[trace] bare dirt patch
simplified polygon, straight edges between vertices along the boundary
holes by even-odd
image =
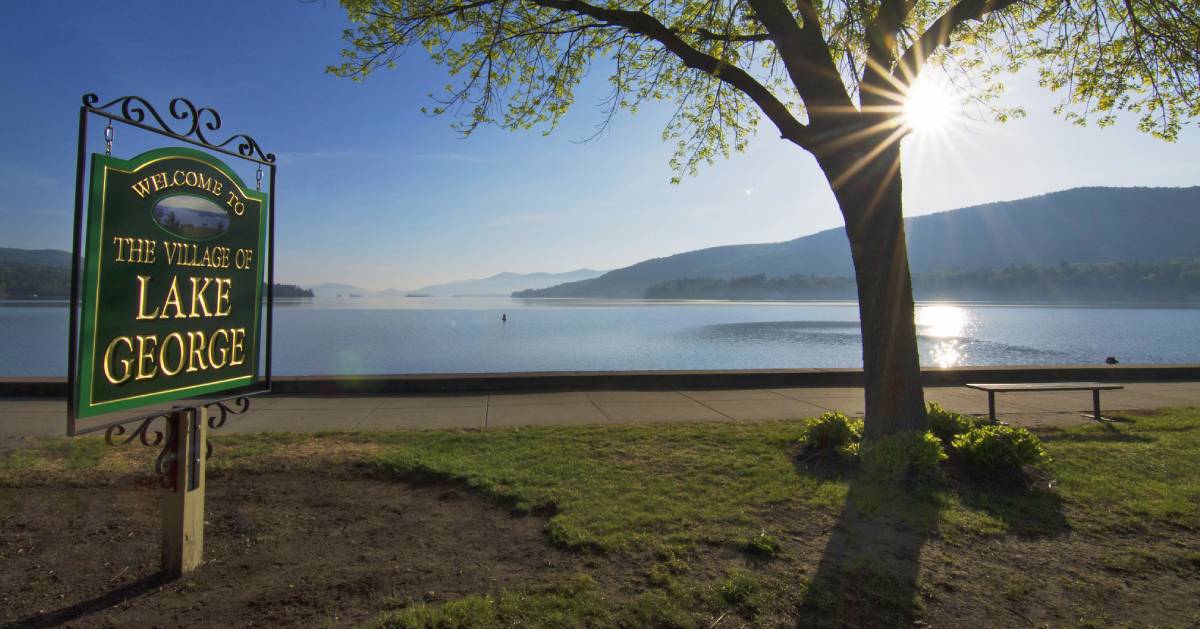
[[[166,583],[158,575],[160,490],[147,480],[91,487],[38,486],[0,489],[0,623],[15,627],[58,626],[286,626],[345,625],[366,620],[382,610],[415,601],[441,602],[472,593],[493,592],[535,579],[553,578],[573,569],[574,557],[545,543],[543,518],[516,516],[484,499],[444,486],[419,487],[377,479],[353,470],[250,473],[212,470],[207,487],[206,565],[185,579]]]

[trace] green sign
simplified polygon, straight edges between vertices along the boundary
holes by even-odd
[[[263,252],[267,221],[267,194],[247,188],[228,166],[207,153],[187,148],[166,148],[149,151],[129,160],[93,154],[86,234],[79,353],[79,376],[74,394],[77,417],[87,417],[246,386],[257,381],[264,277]]]

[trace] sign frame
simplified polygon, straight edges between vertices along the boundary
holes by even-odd
[[[198,147],[201,153],[219,153],[257,165],[256,187],[261,187],[264,168],[268,174],[267,202],[261,210],[266,213],[265,243],[260,241],[259,257],[266,264],[265,295],[255,316],[261,334],[255,339],[263,350],[254,352],[262,367],[253,365],[251,381],[243,388],[222,390],[217,398],[192,397],[180,401],[195,406],[217,405],[223,421],[226,411],[225,402],[235,400],[238,405],[249,406],[246,397],[270,392],[272,379],[273,317],[276,155],[265,152],[250,135],[235,134],[220,142],[210,141],[204,133],[220,130],[222,120],[216,110],[208,107],[197,107],[185,98],[173,98],[169,105],[170,117],[186,128],[178,130],[165,120],[148,101],[136,96],[125,96],[101,105],[98,95],[89,93],[83,96],[79,114],[74,223],[73,228],[68,354],[67,436],[105,431],[106,439],[125,434],[125,424],[143,422],[134,434],[141,433],[144,442],[148,421],[179,409],[175,407],[84,426],[78,420],[99,414],[81,415],[76,396],[82,369],[80,363],[82,288],[82,258],[86,238],[84,209],[91,178],[87,173],[87,137],[90,115],[107,120],[105,129],[106,155],[111,155],[114,122]],[[219,392],[196,386],[199,395]],[[237,183],[242,181],[234,172],[226,171]],[[221,163],[216,154],[209,158]],[[263,281],[260,267],[257,280]],[[169,401],[159,398],[150,403]]]

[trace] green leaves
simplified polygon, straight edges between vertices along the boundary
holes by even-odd
[[[671,165],[678,175],[696,173],[699,165],[744,149],[765,112],[785,138],[813,150],[802,138],[805,105],[776,45],[780,33],[769,33],[747,0],[650,0],[635,7],[612,0],[342,0],[354,27],[346,30],[342,63],[326,68],[335,75],[362,80],[417,45],[454,77],[429,113],[455,115],[455,128],[465,136],[481,125],[552,131],[574,102],[576,88],[592,71],[606,72],[611,91],[603,103],[598,136],[619,110],[636,111],[644,101],[671,101],[677,106],[662,135],[676,146]],[[838,73],[848,95],[895,105],[888,116],[898,116],[904,90],[927,61],[945,69],[1001,122],[1025,114],[1020,107],[994,107],[1001,92],[1000,74],[1037,63],[1042,86],[1065,93],[1059,112],[1077,124],[1112,125],[1121,111],[1139,115],[1139,129],[1171,141],[1189,119],[1200,117],[1200,0],[1078,0],[1050,3],[1011,3],[1004,0],[919,0],[909,3],[832,0],[813,3],[809,25],[800,17],[808,3],[786,3],[805,34],[805,46],[791,48],[790,65]],[[899,64],[907,50],[916,63],[911,67]],[[859,95],[861,85],[869,79],[873,87]]]
[[[1139,129],[1166,140],[1175,140],[1184,122],[1200,115],[1200,4],[1193,0],[1084,0],[1035,10],[1024,6],[1012,16],[1018,19],[996,30],[1011,41],[1008,56],[1031,59],[1040,66],[1040,84],[1052,90],[1065,92],[1064,99],[1056,111],[1080,126],[1094,120],[1100,128],[1113,124],[1121,111],[1139,115]]]

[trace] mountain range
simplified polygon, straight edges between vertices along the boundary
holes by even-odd
[[[959,269],[989,269],[1017,265],[1052,265],[1060,263],[1143,262],[1200,257],[1200,186],[1184,188],[1079,188],[1011,201],[991,203],[905,219],[905,227],[912,273],[944,272]],[[784,242],[720,246],[651,259],[591,279],[516,293],[520,297],[582,297],[641,298],[652,285],[687,278],[728,279],[762,274],[769,278],[800,274],[824,277],[853,277],[853,269],[844,228],[835,228]]]
[[[992,203],[905,219],[910,264],[914,275],[1004,268],[1013,265],[1048,266],[1061,264],[1146,263],[1200,257],[1200,186],[1183,188],[1079,188],[1011,201]],[[563,273],[500,273],[490,277],[436,284],[409,291],[393,289],[374,291],[347,284],[328,283],[311,286],[317,297],[400,297],[413,293],[433,296],[513,294],[520,297],[582,297],[643,298],[653,286],[657,294],[694,284],[660,285],[695,278],[726,281],[763,275],[761,282],[800,275],[818,278],[853,278],[847,238],[841,227],[782,242],[720,246],[655,258],[608,272],[584,269]],[[65,250],[0,248],[0,267],[8,272],[7,283],[26,278],[20,294],[57,294],[70,266],[71,254]],[[731,290],[716,283],[705,290]],[[35,279],[30,267],[41,267]]]
[[[343,283],[325,283],[310,287],[316,296],[325,298],[356,295],[362,297],[401,297],[413,293],[432,296],[466,296],[499,295],[506,296],[516,291],[541,288],[598,277],[606,272],[592,269],[579,269],[574,271],[559,273],[520,273],[504,272],[486,278],[470,279],[430,285],[411,291],[392,289],[377,291]],[[52,249],[32,250],[0,247],[0,265],[10,270],[20,267],[42,267],[44,272],[70,270],[71,254],[67,251]],[[46,293],[45,286],[40,290],[29,289],[31,293]]]
[[[430,285],[414,290],[388,289],[377,291],[342,283],[325,283],[310,287],[318,297],[322,298],[354,296],[395,298],[413,294],[425,296],[445,297],[450,296],[507,296],[514,292],[530,289],[539,289],[566,283],[591,279],[603,275],[605,271],[586,269],[579,269],[574,271],[559,273],[538,272],[525,274],[509,272],[500,273],[486,278],[470,279]]]
[[[480,279],[471,279],[431,285],[423,287],[414,292],[436,296],[469,295],[473,296],[488,295],[498,295],[507,296],[513,292],[530,289],[539,289],[564,283],[588,280],[601,276],[606,272],[589,269],[579,269],[574,271],[559,273],[548,273],[542,272],[525,274],[506,272]]]
[[[71,253],[67,251],[52,249],[30,250],[14,248],[6,248],[0,247],[0,263],[69,269],[71,265]]]

